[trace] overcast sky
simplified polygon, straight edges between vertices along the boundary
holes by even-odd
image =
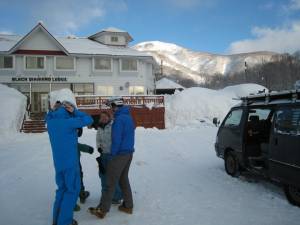
[[[134,38],[132,45],[140,42],[156,40],[174,43],[193,50],[224,54],[266,50],[278,52],[294,52],[300,49],[300,0],[0,0],[0,33],[25,34],[35,26],[38,21],[42,21],[48,30],[55,35],[61,36],[65,35],[88,36],[108,27],[116,27],[128,31]]]

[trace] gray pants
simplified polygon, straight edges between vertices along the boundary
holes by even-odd
[[[112,160],[108,162],[106,170],[106,174],[107,190],[103,192],[101,198],[99,206],[104,212],[108,212],[110,209],[112,200],[115,190],[116,185],[119,181],[119,184],[123,194],[124,206],[128,208],[133,208],[133,204],[132,193],[129,181],[128,174],[133,155],[134,154],[127,154],[125,155],[119,155],[115,156]]]

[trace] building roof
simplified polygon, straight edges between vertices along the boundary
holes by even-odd
[[[93,39],[98,37],[107,33],[116,33],[124,35],[126,38],[127,42],[129,42],[133,41],[133,39],[130,34],[126,31],[116,28],[112,27],[108,27],[110,28],[107,28],[88,37],[89,39]]]
[[[75,54],[81,55],[79,54],[90,55],[101,55],[124,56],[129,56],[146,57],[153,58],[150,54],[138,51],[130,47],[124,46],[112,46],[103,44],[86,37],[76,38],[78,37],[56,37],[51,34],[41,23],[38,23],[30,32],[23,36],[18,35],[14,35],[0,34],[0,53],[8,54],[12,54],[16,50],[17,50],[21,43],[37,29],[40,28],[55,41],[57,45],[68,55],[72,54],[77,55]],[[116,28],[107,28],[108,32],[124,32],[128,34],[127,32],[120,30]]]
[[[177,83],[173,81],[166,78],[163,78],[159,80],[156,83],[156,89],[185,89],[184,87]]]

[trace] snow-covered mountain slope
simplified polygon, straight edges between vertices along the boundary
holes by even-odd
[[[271,61],[273,56],[277,53],[269,52],[258,52],[229,55],[220,55],[194,51],[178,46],[174,44],[157,41],[153,41],[149,42],[143,42],[132,47],[138,50],[150,53],[160,65],[162,60],[163,62],[164,75],[175,75],[184,79],[191,79],[198,83],[203,83],[208,75],[220,74],[227,75],[236,72],[243,71],[245,68],[245,62],[250,67],[259,63]]]

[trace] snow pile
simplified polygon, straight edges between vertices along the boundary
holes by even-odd
[[[50,106],[53,109],[54,106],[57,101],[63,102],[64,101],[70,102],[71,103],[76,107],[77,107],[76,102],[75,96],[71,90],[66,88],[67,89],[62,89],[50,92],[49,94]]]
[[[166,78],[163,78],[159,80],[156,83],[156,89],[185,89],[184,87],[177,83],[171,80]]]
[[[243,85],[230,86],[220,90],[213,90],[205,88],[201,88],[197,87],[185,89],[184,91],[175,94],[171,96],[165,96],[165,103],[166,111],[165,116],[166,128],[172,128],[176,126],[183,126],[190,125],[194,123],[198,124],[203,121],[210,122],[216,117],[221,120],[226,116],[231,107],[241,102],[235,98],[249,95],[267,88],[260,85],[254,84],[241,84]]]
[[[17,89],[10,88],[4,85],[0,84],[0,99],[2,111],[0,115],[0,135],[1,137],[8,136],[19,131],[22,125],[22,122],[25,114],[27,102],[26,96],[25,96],[16,90]]]

